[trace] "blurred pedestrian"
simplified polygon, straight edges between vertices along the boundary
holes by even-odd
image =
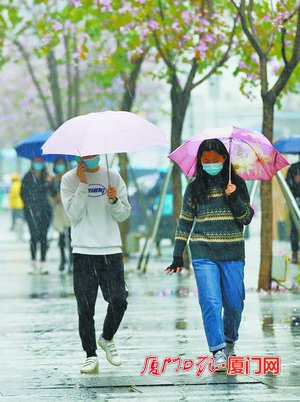
[[[11,183],[9,195],[9,199],[11,212],[12,221],[11,222],[11,230],[15,230],[16,224],[18,219],[23,220],[23,211],[24,205],[23,201],[21,197],[21,190],[22,182],[18,173],[14,173],[11,178],[12,182]]]
[[[244,180],[237,175],[232,166],[231,179],[229,181],[229,155],[223,143],[219,139],[203,140],[198,150],[197,159],[197,171],[195,179],[188,185],[184,195],[182,210],[177,226],[175,237],[175,244],[172,263],[166,270],[167,274],[179,272],[183,269],[183,252],[189,238],[193,266],[198,289],[198,295],[209,349],[213,354],[215,361],[215,366],[222,370],[226,370],[227,357],[235,354],[234,346],[238,338],[238,332],[241,320],[245,297],[244,278],[245,252],[244,247],[243,226],[250,224],[254,212],[249,203],[249,195]],[[222,306],[224,310],[222,317]]]
[[[68,259],[68,272],[71,273],[72,271],[72,259],[71,236],[71,223],[69,218],[64,209],[62,204],[60,192],[61,182],[62,177],[68,170],[68,163],[64,157],[59,157],[54,161],[53,170],[55,175],[53,179],[50,187],[50,191],[52,200],[53,216],[52,224],[54,228],[59,234],[59,240],[60,258],[59,271],[64,271]],[[66,253],[67,248],[68,258],[67,260]]]
[[[299,208],[300,208],[300,160],[299,162],[293,163],[290,167],[288,171],[286,180],[289,187],[296,201]],[[291,228],[291,232],[290,236],[292,253],[292,263],[299,264],[299,259],[298,255],[299,247],[299,233],[296,225],[291,215],[290,216]]]
[[[172,243],[174,239],[173,234],[175,229],[175,225],[173,217],[173,196],[171,183],[170,183],[167,190],[164,201],[161,218],[155,241],[156,241],[157,256],[161,256],[161,247],[160,247],[162,239],[170,239]],[[164,183],[167,173],[167,169],[160,168],[159,173],[159,177],[152,189],[147,193],[147,198],[154,199],[150,203],[152,206],[151,212],[154,215],[159,206],[160,198]]]
[[[120,233],[118,223],[123,221],[129,217],[131,208],[127,198],[127,192],[124,182],[118,173],[110,172],[110,183],[108,182],[107,169],[99,166],[100,156],[96,155],[82,157],[79,161],[77,169],[71,170],[62,177],[61,192],[62,201],[65,209],[71,220],[71,233],[73,252],[73,271],[74,289],[77,302],[79,321],[79,331],[83,349],[86,353],[86,359],[81,369],[81,373],[98,373],[98,361],[94,322],[94,313],[99,285],[104,298],[109,303],[102,333],[98,340],[98,344],[106,353],[107,360],[115,366],[119,366],[121,361],[116,349],[113,338],[122,320],[127,307],[127,292],[125,282]]]
[[[21,194],[24,204],[24,216],[29,228],[30,236],[30,246],[32,269],[29,273],[37,273],[38,271],[42,274],[48,273],[45,267],[47,248],[48,250],[47,235],[51,220],[52,212],[48,199],[49,193],[49,185],[51,181],[50,177],[47,172],[43,159],[40,157],[36,157],[32,159],[31,168],[25,175],[22,182]],[[38,244],[40,244],[40,263],[38,267],[36,261]]]

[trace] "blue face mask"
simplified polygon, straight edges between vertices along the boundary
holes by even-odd
[[[82,161],[87,168],[90,169],[96,169],[94,168],[98,167],[100,161],[100,157],[99,155],[89,159],[82,159]]]
[[[33,162],[33,170],[38,171],[39,171],[43,170],[44,166],[44,163],[40,162]]]
[[[203,168],[204,171],[209,174],[209,175],[214,176],[220,173],[223,168],[223,163],[212,163],[208,164],[202,164]]]
[[[62,164],[59,164],[55,166],[55,172],[58,174],[64,173],[66,170],[66,166]]]

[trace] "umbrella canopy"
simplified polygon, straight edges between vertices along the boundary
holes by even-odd
[[[230,154],[231,160],[236,172],[245,180],[270,180],[276,172],[289,164],[287,160],[276,150],[265,136],[256,130],[249,130],[232,126],[227,127],[207,129],[196,135],[184,143],[170,154],[169,158],[176,162],[186,176],[191,177],[196,175],[197,152],[199,147],[203,140],[216,138],[222,141]]]
[[[44,156],[42,153],[42,147],[43,145],[51,135],[53,133],[50,131],[46,131],[48,132],[35,133],[27,137],[18,143],[15,147],[18,156],[23,157],[28,159],[32,159],[35,157],[42,157],[47,162],[54,162],[58,156],[64,157],[65,159],[69,161],[74,159],[74,156],[66,155],[62,154],[58,155],[58,154],[53,155],[49,154]]]
[[[158,127],[141,117],[129,112],[123,112],[107,111],[78,116],[67,121],[55,131],[42,147],[43,154],[48,154],[63,153],[72,155],[83,156],[98,154],[102,154],[137,151],[152,146],[160,144],[167,143],[165,135]]]
[[[300,154],[300,136],[292,136],[290,137],[282,138],[274,143],[273,145],[277,151],[282,152],[280,153],[296,154]]]

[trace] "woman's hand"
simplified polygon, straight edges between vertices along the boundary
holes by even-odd
[[[174,257],[173,260],[172,264],[167,268],[163,271],[167,274],[170,274],[177,273],[181,272],[184,267],[183,266],[183,258],[181,257]]]
[[[164,272],[169,275],[172,275],[174,273],[180,273],[184,267],[179,267],[175,268],[170,267],[166,268]]]
[[[229,182],[226,189],[225,190],[225,194],[228,196],[233,193],[236,189],[236,185],[232,184],[230,180]]]

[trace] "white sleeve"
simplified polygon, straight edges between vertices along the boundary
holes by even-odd
[[[86,210],[88,197],[88,184],[80,182],[78,186],[75,184],[71,178],[67,176],[63,176],[61,183],[61,197],[63,206],[67,214],[71,219],[76,221],[81,220]]]
[[[118,176],[116,188],[117,197],[118,201],[114,204],[110,204],[111,208],[111,213],[114,218],[117,222],[121,222],[127,219],[130,215],[131,210],[131,206],[128,200],[126,186],[121,176]]]

